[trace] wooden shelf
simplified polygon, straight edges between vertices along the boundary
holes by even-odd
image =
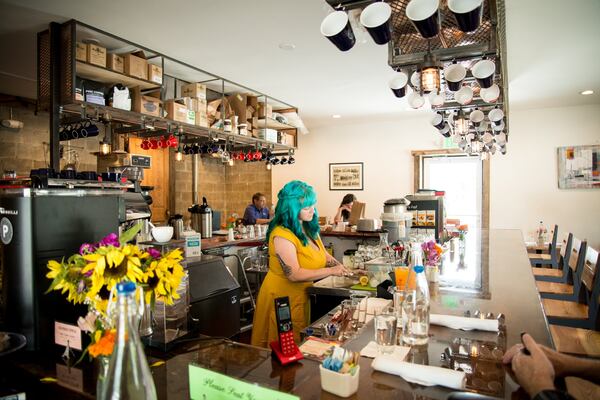
[[[266,118],[263,118],[258,120],[258,125],[255,127],[259,129],[267,127],[268,128],[279,130],[293,129],[297,129],[295,126],[287,124],[282,123],[274,119],[270,118],[264,119]]]
[[[226,132],[222,130],[203,127],[180,122],[165,118],[152,116],[136,112],[119,109],[112,107],[80,102],[63,105],[64,112],[80,115],[83,107],[89,115],[94,115],[97,109],[101,113],[110,113],[111,120],[129,124],[140,124],[142,120],[149,121],[153,121],[156,128],[166,128],[168,124],[180,126],[184,129],[184,133],[190,136],[200,137],[217,136],[223,139],[228,139],[237,144],[253,146],[258,143],[265,146],[273,146],[274,150],[289,150],[295,148],[292,146],[284,145],[248,136],[243,136]]]
[[[132,77],[105,68],[80,61],[76,61],[76,75],[82,78],[104,83],[112,83],[110,84],[120,83],[129,88],[139,86],[142,90],[149,89],[160,88],[162,85],[150,81]]]

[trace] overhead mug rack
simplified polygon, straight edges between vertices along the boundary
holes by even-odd
[[[50,155],[52,167],[59,168],[58,146],[61,123],[80,119],[91,119],[109,125],[114,132],[143,137],[173,133],[181,140],[190,141],[222,140],[239,149],[252,148],[267,148],[275,151],[288,152],[296,148],[299,127],[287,122],[284,115],[291,113],[298,119],[296,107],[260,92],[221,77],[75,20],[71,20],[62,24],[52,22],[48,29],[38,33],[38,111],[49,111],[51,126]],[[197,124],[198,120],[175,120],[172,115],[165,116],[162,108],[150,115],[135,109],[132,98],[131,109],[118,108],[92,101],[82,95],[79,85],[82,80],[109,87],[118,84],[128,88],[136,96],[155,99],[157,104],[164,104],[172,100],[183,98],[182,87],[188,84],[199,83],[205,88],[205,100],[210,108],[212,103],[216,102],[217,125],[204,120]],[[89,59],[82,59],[79,52],[81,43],[90,46],[100,46],[105,52],[104,57],[124,56],[136,52],[143,52],[144,62],[158,72],[151,77],[134,75],[130,67],[129,74],[110,65]],[[250,127],[245,135],[236,133],[226,121],[237,116],[239,126],[247,123]],[[240,93],[240,102],[232,97]],[[271,115],[271,110],[282,115]],[[234,101],[237,109],[231,108]]]

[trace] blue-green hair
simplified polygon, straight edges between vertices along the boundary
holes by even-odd
[[[303,221],[301,226],[299,218],[299,214],[302,208],[312,206],[316,204],[316,194],[313,187],[301,181],[295,180],[286,184],[278,193],[278,201],[276,207],[274,216],[269,225],[266,237],[268,241],[271,233],[275,227],[280,226],[284,227],[292,231],[306,247],[308,243],[308,238],[304,231],[314,240],[317,240],[320,230],[316,208],[312,221]]]

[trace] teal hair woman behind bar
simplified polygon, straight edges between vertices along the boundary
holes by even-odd
[[[284,186],[278,194],[278,200],[274,215],[267,232],[269,251],[269,270],[260,289],[256,304],[251,343],[256,346],[267,347],[270,342],[278,339],[274,302],[275,298],[287,296],[290,301],[291,315],[295,341],[299,342],[299,332],[309,324],[309,305],[306,288],[312,285],[312,282],[332,275],[339,276],[349,275],[349,271],[325,250],[319,234],[318,216],[315,209],[316,195],[312,187],[302,181],[291,181]]]

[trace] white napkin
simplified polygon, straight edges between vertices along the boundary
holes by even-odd
[[[378,349],[376,341],[371,341],[360,351],[360,355],[366,357],[371,358],[375,358],[378,354]],[[390,356],[394,358],[398,361],[403,361],[410,350],[410,347],[400,346],[395,346],[393,353],[389,354]]]
[[[499,328],[498,320],[494,319],[485,319],[464,317],[447,315],[434,314],[430,314],[430,324],[445,326],[454,329],[458,329],[467,331],[470,330],[480,330],[485,331],[498,332]]]
[[[400,376],[407,381],[426,386],[431,386],[438,385],[460,390],[464,390],[466,383],[466,375],[464,372],[438,367],[422,365],[399,361],[394,356],[382,355],[375,358],[372,364],[372,368],[379,371]]]

